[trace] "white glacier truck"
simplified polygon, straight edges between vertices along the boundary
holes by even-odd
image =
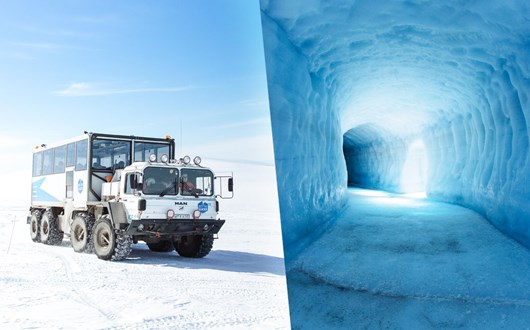
[[[218,198],[233,198],[233,179],[231,174],[217,176],[210,169],[200,165],[201,160],[198,156],[192,160],[187,156],[175,160],[175,144],[173,139],[115,135],[84,132],[81,136],[52,145],[41,145],[34,150],[33,159],[32,194],[30,211],[27,222],[30,226],[30,234],[33,241],[51,245],[60,245],[65,235],[69,237],[73,248],[77,252],[93,252],[102,260],[120,260],[126,258],[131,251],[131,244],[143,240],[152,251],[168,252],[174,249],[182,256],[196,258],[205,257],[212,248],[214,239],[225,221],[217,218],[219,207]]]

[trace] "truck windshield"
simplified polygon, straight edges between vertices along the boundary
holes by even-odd
[[[213,196],[213,174],[211,171],[204,169],[181,169],[181,195],[206,196]]]
[[[173,168],[161,167],[148,167],[144,170],[143,185],[143,193],[147,195],[157,195],[161,196],[168,195],[176,195],[178,192],[178,187],[179,177],[177,169]]]

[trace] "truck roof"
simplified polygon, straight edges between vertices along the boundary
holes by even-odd
[[[120,140],[121,139],[126,140],[130,140],[150,142],[166,142],[173,143],[174,139],[167,136],[164,138],[150,137],[130,135],[119,135],[115,134],[99,133],[89,132],[85,131],[84,134],[67,139],[61,141],[48,144],[44,144],[38,145],[34,148],[33,152],[38,152],[47,149],[83,140],[100,138],[103,139],[107,138]]]

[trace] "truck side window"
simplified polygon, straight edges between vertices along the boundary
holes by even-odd
[[[66,164],[67,167],[70,167],[75,165],[75,143],[71,143],[67,145],[67,149]]]
[[[125,166],[130,164],[131,145],[130,141],[103,139],[97,139],[93,141],[91,148],[92,159],[91,163],[93,169],[102,169],[106,170],[117,169],[123,169]]]
[[[157,156],[157,160],[163,154],[169,155],[170,150],[169,145],[165,144],[155,143],[139,142],[135,142],[134,147],[135,152],[134,155],[134,161],[139,161],[143,162],[148,160],[151,154],[155,154]]]
[[[65,162],[66,146],[61,146],[56,148],[55,149],[54,165],[54,169],[53,173],[57,174],[58,173],[63,173],[65,170]]]
[[[37,152],[39,153],[35,153],[33,157],[33,177],[42,175],[42,159],[43,153],[41,152]]]
[[[42,174],[44,175],[48,175],[53,173],[53,155],[54,149],[48,149],[43,152],[43,167]]]
[[[87,168],[87,140],[81,140],[83,141],[78,141],[76,144],[76,163],[75,170],[77,171],[86,170]]]
[[[127,174],[125,183],[124,192],[126,194],[133,194],[133,191],[130,184],[131,176],[131,175],[135,173],[131,173]]]

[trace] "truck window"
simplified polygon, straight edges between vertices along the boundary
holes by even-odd
[[[202,169],[181,169],[181,195],[188,195],[209,196],[213,195],[213,174],[211,171]]]
[[[78,171],[86,170],[87,168],[87,140],[81,140],[83,141],[78,141],[76,144],[76,163],[75,170]]]
[[[162,154],[170,155],[169,145],[167,144],[154,143],[140,142],[135,142],[134,147],[134,161],[144,162],[148,160],[151,154],[155,154],[159,160]]]
[[[42,173],[42,163],[43,153],[41,152],[37,152],[39,153],[34,153],[33,158],[33,176],[40,176]]]
[[[53,173],[63,173],[65,169],[65,168],[66,146],[55,147],[54,165],[54,169]]]
[[[95,140],[92,145],[92,169],[108,169],[123,168],[130,164],[131,141],[115,140],[106,140],[103,139],[99,140]]]
[[[43,163],[42,174],[44,175],[48,175],[53,173],[53,154],[54,150],[52,149],[48,149],[43,152]]]
[[[179,180],[178,171],[174,168],[168,168],[156,167],[148,167],[144,170],[143,183],[143,193],[147,195],[159,195],[163,193],[163,195],[176,195],[178,192],[178,184]]]
[[[67,172],[66,173],[66,198],[73,198],[73,176],[74,172],[73,171],[69,171]]]
[[[131,176],[134,174],[138,174],[136,173],[128,173],[126,177],[124,191],[125,194],[133,194],[133,190],[130,185]]]
[[[67,149],[66,164],[67,167],[70,167],[75,165],[75,143],[71,143],[67,145]]]

